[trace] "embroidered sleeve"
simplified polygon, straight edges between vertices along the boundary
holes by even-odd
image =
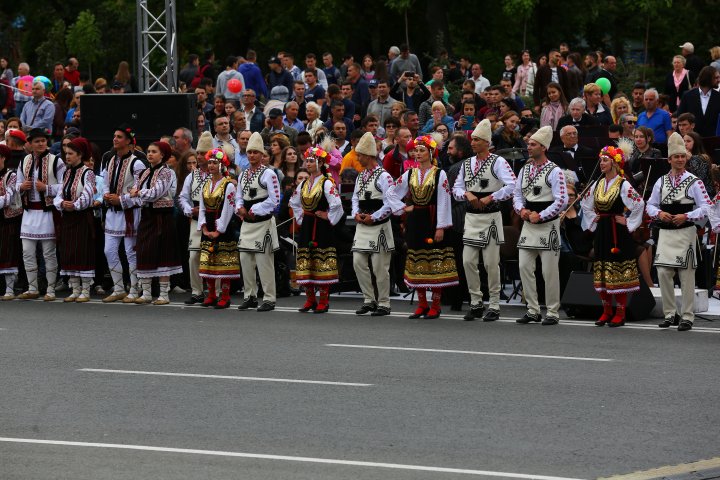
[[[84,175],[84,186],[82,194],[79,197],[74,203],[75,210],[84,210],[92,206],[94,194],[95,177],[94,173],[89,169]],[[59,194],[56,198],[61,197]]]
[[[5,186],[5,194],[2,196],[0,196],[0,209],[4,208],[12,204],[12,202],[18,190],[17,186],[16,173],[10,173],[7,178],[7,182]]]
[[[597,215],[594,206],[594,192],[598,185],[596,181],[593,186],[588,189],[581,202],[582,215],[581,224],[583,230],[595,231],[596,227],[595,219]]]
[[[235,211],[234,202],[236,191],[235,187],[232,183],[228,183],[225,188],[225,195],[223,207],[221,215],[216,221],[216,232],[225,233]]]
[[[328,219],[332,225],[335,225],[343,218],[344,212],[341,199],[333,182],[329,181],[325,181],[324,188],[324,193],[329,205],[328,215]]]
[[[265,200],[252,206],[250,210],[255,216],[264,216],[272,213],[280,202],[280,191],[279,182],[277,176],[272,169],[268,168],[263,173],[261,177],[262,182],[267,186],[268,196]]]
[[[395,194],[397,198],[404,201],[404,200],[407,195],[409,187],[409,177],[411,170],[406,170],[401,177],[400,176],[396,182],[395,189]],[[402,214],[402,210],[396,213],[398,214]]]
[[[697,222],[702,221],[706,218],[710,220],[712,226],[718,224],[715,213],[704,185],[702,181],[698,179],[690,187],[688,193],[693,197],[696,207],[697,208],[687,214],[688,219]]]
[[[564,210],[568,203],[568,197],[564,174],[560,168],[554,168],[552,172],[549,174],[552,186],[552,192],[555,199],[551,205],[539,213],[541,220],[546,220],[550,218],[556,217]]]
[[[391,176],[386,172],[382,172],[380,180],[378,183],[379,187],[383,193],[383,207],[382,207],[371,215],[372,220],[376,222],[383,220],[392,214],[400,211],[404,209],[405,205],[398,197],[395,188],[394,182]]]
[[[629,183],[630,182],[624,181],[622,187],[621,194],[623,203],[630,212],[629,216],[627,218],[627,227],[629,232],[634,232],[641,225],[645,204],[641,197]]]
[[[62,180],[64,176],[66,170],[66,166],[64,162],[58,157],[56,157],[55,160],[58,164],[56,174],[57,183],[53,184],[48,184],[46,194],[47,197],[53,197],[58,196],[62,189],[63,184]]]
[[[441,171],[438,180],[440,184],[437,188],[437,229],[444,229],[452,226],[452,217],[451,206],[450,191],[447,176],[445,171]]]
[[[360,175],[357,176],[355,185],[352,197],[351,198],[351,206],[352,204],[351,213],[352,217],[355,217],[359,212],[359,200],[357,192],[358,188],[358,183],[360,180]]]
[[[206,207],[205,207],[203,195],[200,195],[199,206],[198,219],[197,226],[197,230],[202,232],[202,226],[206,224]]]
[[[525,208],[525,203],[526,201],[522,193],[522,180],[526,169],[523,169],[518,177],[514,187],[513,196],[513,206],[517,214],[519,214],[521,210]]]
[[[646,210],[649,216],[654,219],[657,219],[660,212],[661,212],[660,205],[660,193],[662,184],[664,177],[658,179],[653,187],[651,195],[647,202],[646,206]]]
[[[178,197],[178,202],[181,209],[186,217],[192,217],[192,212],[193,204],[191,196],[192,182],[194,176],[192,172],[186,176],[183,186],[180,193]]]
[[[493,170],[497,178],[501,180],[506,185],[496,192],[492,194],[492,199],[496,201],[502,201],[510,198],[513,194],[515,188],[515,184],[517,180],[515,174],[507,161],[504,158],[500,157],[495,161]]]
[[[172,179],[172,173],[168,168],[163,168],[158,174],[155,183],[148,188],[143,189],[138,192],[138,198],[142,199],[143,202],[147,204],[154,202],[163,197],[167,194],[171,187]],[[151,172],[150,176],[152,176]]]
[[[466,200],[465,193],[466,193],[465,182],[464,178],[465,162],[470,161],[465,159],[458,169],[458,173],[453,186],[452,193],[454,198],[459,202]]]
[[[304,214],[301,201],[301,191],[303,183],[301,182],[294,191],[289,201],[289,207],[292,209],[294,218],[298,225],[302,225]]]

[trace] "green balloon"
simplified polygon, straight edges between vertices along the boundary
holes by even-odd
[[[609,79],[602,77],[598,79],[597,79],[595,83],[599,86],[601,90],[604,95],[609,93],[611,86]]]

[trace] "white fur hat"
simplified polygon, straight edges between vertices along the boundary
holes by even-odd
[[[246,150],[247,152],[254,151],[264,152],[265,150],[264,143],[262,137],[259,132],[254,132],[251,136],[248,143]]]
[[[537,132],[530,137],[530,139],[534,140],[547,148],[549,148],[553,138],[553,129],[549,126],[545,126],[540,128]]]
[[[488,142],[491,142],[492,133],[491,128],[491,122],[487,119],[483,119],[476,127],[470,136],[472,137],[484,140]]]
[[[355,148],[356,152],[362,154],[374,157],[377,156],[377,149],[375,140],[371,132],[366,132],[362,137]]]
[[[678,154],[683,154],[688,155],[684,141],[681,135],[674,131],[668,139],[668,157]]]
[[[204,155],[207,152],[213,149],[212,134],[208,131],[204,131],[199,137],[197,146],[196,151]]]

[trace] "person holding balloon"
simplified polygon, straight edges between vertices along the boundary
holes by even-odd
[[[598,83],[590,83],[586,84],[583,90],[586,104],[586,112],[597,120],[600,125],[608,126],[612,124],[612,118],[608,106],[603,103],[603,97],[609,90],[609,80],[602,78],[598,80],[606,87],[605,91]]]
[[[459,284],[453,248],[444,242],[444,230],[452,226],[450,188],[446,173],[437,167],[437,157],[438,145],[430,135],[416,138],[410,142],[412,148],[411,153],[417,161],[417,168],[408,169],[396,182],[396,195],[401,199],[409,194],[409,205],[405,207],[406,218],[405,223],[408,250],[404,276],[406,285],[415,289],[418,295],[418,308],[409,318],[413,319],[423,317],[427,319],[439,318],[441,311],[440,303],[442,288]],[[429,288],[432,292],[432,304],[428,304],[426,293]]]
[[[32,100],[25,105],[21,114],[20,119],[24,127],[28,129],[40,128],[52,133],[53,122],[55,111],[55,107],[52,101],[44,96],[49,87],[50,81],[45,77],[35,77],[32,86]]]
[[[231,100],[238,106],[242,97],[242,93],[245,88],[245,83],[243,75],[237,69],[239,62],[238,58],[234,56],[228,56],[225,61],[225,70],[218,75],[216,86],[216,95],[221,95],[227,100]]]

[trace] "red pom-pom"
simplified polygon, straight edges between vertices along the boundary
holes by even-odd
[[[433,238],[426,238],[425,241],[429,245],[434,243],[434,242]]]
[[[616,254],[620,253],[620,249],[616,247],[612,247],[614,248],[611,248],[611,252],[612,254]]]

